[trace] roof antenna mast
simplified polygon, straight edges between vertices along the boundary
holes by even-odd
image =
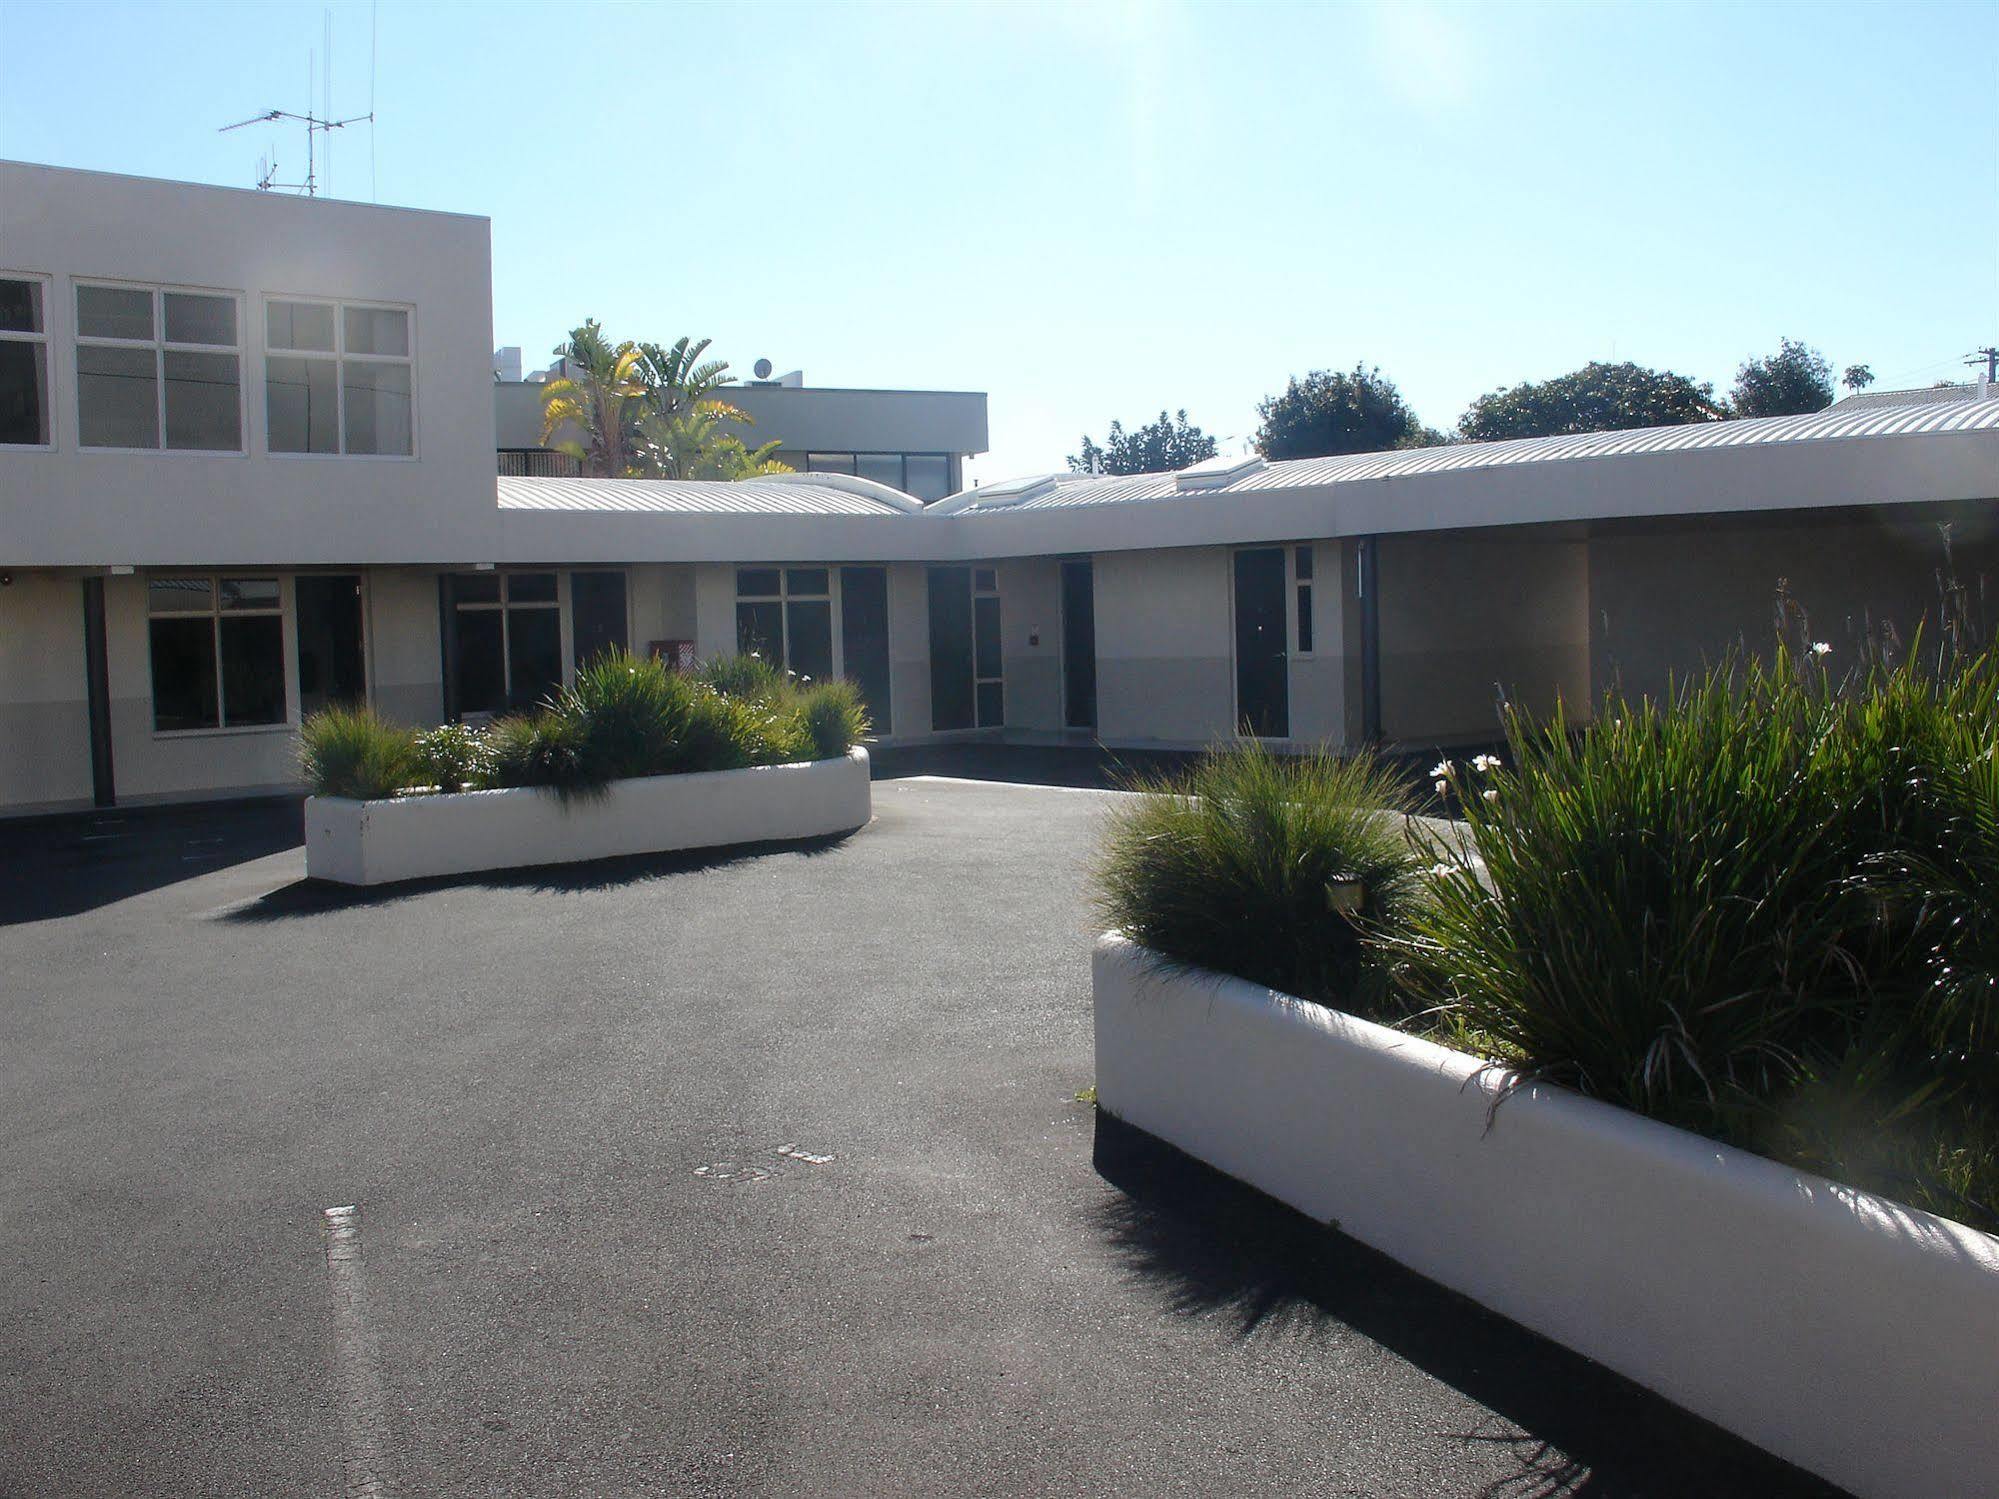
[[[259,191],[284,191],[316,196],[318,184],[318,165],[321,153],[319,138],[351,125],[364,122],[373,125],[375,117],[372,107],[368,113],[344,118],[334,118],[331,106],[331,17],[328,11],[325,22],[326,67],[322,80],[323,100],[320,113],[312,112],[312,98],[316,61],[309,53],[308,109],[304,114],[274,109],[221,128],[217,133],[225,133],[258,124],[290,121],[304,126],[307,155],[307,167],[303,180],[298,182],[280,182],[275,155],[260,160],[257,185]],[[329,138],[324,149],[330,166],[331,143]]]

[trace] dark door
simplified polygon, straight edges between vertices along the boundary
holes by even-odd
[[[297,667],[301,715],[308,715],[336,702],[358,703],[366,700],[366,679],[361,576],[350,574],[301,574],[294,579]]]
[[[580,668],[607,651],[629,649],[627,622],[626,581],[622,572],[576,572],[571,575],[571,599],[574,664]]]
[[[866,704],[875,733],[882,736],[891,732],[890,665],[886,568],[878,567],[845,567],[841,569],[841,634],[844,675],[856,683]]]
[[[1234,555],[1234,618],[1238,731],[1255,737],[1288,738],[1287,611],[1285,553],[1281,547],[1240,551]]]
[[[1061,566],[1065,724],[1071,728],[1094,729],[1097,725],[1093,569],[1090,559],[1064,561]]]
[[[969,728],[974,724],[974,679],[971,568],[963,566],[933,566],[928,569],[928,597],[932,726],[935,731]]]

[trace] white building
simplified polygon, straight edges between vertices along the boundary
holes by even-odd
[[[413,723],[530,704],[607,643],[709,655],[757,644],[807,675],[846,674],[861,683],[886,738],[997,734],[1185,747],[1248,731],[1282,743],[1490,739],[1496,695],[1581,715],[1611,681],[1643,691],[1741,640],[1765,642],[1779,578],[1837,647],[1852,620],[1912,624],[1933,607],[1944,522],[1966,577],[1992,570],[1999,484],[1999,401],[1976,401],[1266,465],[1238,459],[1137,479],[1051,476],[959,494],[934,505],[857,473],[819,472],[733,485],[496,477],[488,225],[486,220],[0,163],[0,812],[293,789],[297,723],[319,703],[356,696]],[[803,452],[901,455],[968,453],[984,436],[946,392],[939,396],[934,437],[918,421],[875,449],[802,433]]]

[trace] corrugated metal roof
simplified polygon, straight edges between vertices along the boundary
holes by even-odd
[[[1898,390],[1864,391],[1849,395],[1834,403],[1828,410],[1848,412],[1886,407],[1972,402],[1977,399],[1977,388],[1971,383],[1948,383],[1938,386]]]
[[[740,515],[893,516],[908,513],[905,509],[881,499],[827,485],[786,481],[681,481],[625,479],[563,479],[502,476],[498,478],[498,507],[503,511],[543,511],[701,515]]]
[[[1952,402],[1841,411],[1835,408],[1800,416],[1715,422],[1352,455],[1281,462],[1201,494],[1240,493],[1439,474],[1507,466],[1723,448],[1752,447],[1912,433],[1999,430],[1999,398],[1982,402]],[[1178,491],[1173,473],[1114,477],[1077,477],[1044,494],[982,512],[975,490],[964,493],[949,513],[976,515],[1189,498]]]

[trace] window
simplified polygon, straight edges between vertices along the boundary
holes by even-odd
[[[890,486],[926,502],[944,498],[951,492],[949,456],[944,454],[807,452],[805,466],[807,472],[850,474]]]
[[[834,676],[830,570],[824,567],[804,568],[738,568],[737,573],[737,646],[741,654],[755,653],[806,678],[825,680]]]
[[[275,453],[335,454],[406,457],[413,455],[413,376],[409,309],[274,299],[266,304],[266,388],[269,449]]]
[[[287,719],[281,584],[275,577],[153,576],[147,580],[150,647],[155,731],[164,732],[281,724]]]
[[[447,577],[449,612],[446,644],[449,697],[454,714],[497,713],[525,709],[553,695],[563,683],[558,577],[554,572],[461,574]]]
[[[905,458],[905,481],[900,487],[909,494],[927,503],[944,498],[951,493],[950,461],[947,456],[939,454],[908,454]]]
[[[50,446],[47,334],[45,316],[45,283],[39,279],[0,276],[0,445]]]
[[[995,568],[977,568],[973,570],[975,708],[977,726],[982,727],[1000,726],[1004,721],[1004,696],[1001,609]]]
[[[1313,621],[1312,592],[1314,551],[1310,545],[1294,547],[1294,576],[1296,595],[1297,653],[1309,655],[1313,652]]]
[[[77,287],[76,345],[79,443],[87,447],[243,452],[238,301],[233,295],[79,283]]]

